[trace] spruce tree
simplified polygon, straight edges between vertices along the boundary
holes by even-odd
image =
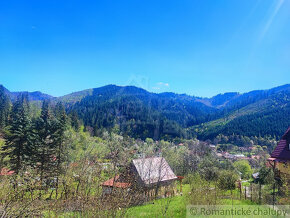
[[[43,101],[42,109],[40,117],[36,120],[34,128],[35,133],[36,137],[34,142],[35,148],[34,158],[35,166],[40,176],[40,181],[43,186],[43,182],[48,182],[51,177],[55,176],[57,163],[56,151],[55,134],[57,130],[56,120],[53,115],[50,108],[50,103],[47,101]]]
[[[0,85],[0,130],[2,130],[7,124],[9,115],[10,107],[10,100],[8,96],[5,92],[4,86]]]
[[[56,119],[54,123],[55,127],[55,130],[54,135],[53,135],[56,148],[57,159],[58,165],[58,170],[59,170],[61,163],[65,161],[66,158],[65,157],[64,151],[65,147],[64,146],[65,132],[67,128],[67,116],[63,105],[60,101],[56,106],[55,109],[55,115]]]
[[[54,138],[56,149],[56,176],[56,197],[58,194],[58,189],[59,177],[64,170],[63,168],[63,164],[67,159],[67,154],[68,152],[66,151],[67,147],[65,145],[65,133],[67,126],[67,117],[64,106],[60,101],[56,106],[55,108],[56,124],[55,122],[56,127],[56,131],[54,134]]]
[[[80,124],[77,112],[75,111],[74,111],[70,114],[71,122],[71,126],[75,129],[73,130],[78,131],[80,128]]]
[[[31,143],[31,121],[29,115],[29,104],[27,95],[24,94],[19,96],[17,100],[13,105],[12,111],[10,117],[10,121],[8,129],[5,136],[5,145],[3,148],[3,152],[4,156],[8,156],[10,159],[10,166],[11,170],[14,170],[16,174],[17,174],[29,164],[30,157],[32,152]]]

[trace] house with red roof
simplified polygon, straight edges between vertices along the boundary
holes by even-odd
[[[286,175],[289,179],[290,177],[290,126],[288,129],[282,137],[278,144],[272,153],[270,158],[268,159],[269,163],[273,168],[278,169],[279,173]]]

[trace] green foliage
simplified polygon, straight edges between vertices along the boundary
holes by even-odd
[[[109,149],[107,143],[100,138],[95,137],[91,137],[89,133],[81,130],[77,132],[73,131],[75,130],[71,128],[65,132],[66,143],[70,145],[69,156],[69,161],[73,163],[78,162],[85,158],[86,159],[92,161],[96,161],[96,157],[97,157],[102,160],[104,160],[109,153]]]
[[[1,84],[0,87],[0,130],[4,128],[7,125],[8,121],[9,114],[10,108],[10,100],[5,91],[4,87]]]
[[[219,176],[218,183],[218,187],[222,190],[234,190],[236,187],[236,183],[238,180],[238,176],[234,171],[224,170],[222,171],[221,171]]]
[[[162,213],[164,217],[185,217],[186,215],[186,207],[188,203],[188,199],[187,198],[188,194],[190,191],[190,185],[184,185],[183,188],[183,193],[185,193],[181,196],[176,196],[169,199],[159,199],[142,206],[131,207],[126,213],[126,217],[160,217]],[[168,210],[164,215],[164,211],[167,206]]]
[[[160,147],[163,152],[162,151],[162,155],[167,161],[175,173],[180,176],[186,175],[188,172],[188,168],[187,157],[189,153],[189,151],[188,147],[184,146],[173,146],[175,145],[170,143],[163,141],[160,142]]]
[[[238,171],[242,173],[242,179],[247,179],[251,178],[251,176],[253,172],[249,163],[247,160],[241,160],[234,162],[234,166]]]
[[[59,176],[64,170],[63,163],[67,161],[69,148],[66,142],[65,133],[68,127],[68,119],[63,105],[60,101],[55,107],[55,112],[54,112],[56,120],[55,122],[56,127],[55,128],[56,130],[53,135],[55,147],[55,156],[57,164],[56,167],[56,174]]]
[[[268,168],[264,165],[259,171],[259,175],[256,181],[261,185],[270,184],[274,182],[274,176],[273,172],[271,168]]]
[[[191,138],[197,135],[200,140],[213,139],[220,134],[228,136],[237,135],[242,136],[235,145],[242,146],[251,146],[251,141],[249,137],[259,136],[266,137],[279,138],[290,125],[289,120],[284,118],[289,116],[290,107],[289,102],[289,85],[287,85],[264,91],[255,91],[243,94],[235,93],[227,93],[209,98],[200,98],[184,95],[180,95],[172,93],[164,93],[158,94],[150,93],[142,89],[134,87],[120,87],[112,85],[99,88],[87,90],[69,95],[53,100],[54,102],[61,101],[65,103],[66,110],[70,114],[72,125],[77,132],[81,124],[91,129],[90,131],[96,136],[101,136],[104,131],[117,131],[116,133],[126,136],[143,139],[152,138],[155,140],[163,139],[172,141],[178,138]],[[35,93],[28,93],[30,99],[34,101],[32,111],[33,117],[39,116],[39,101],[35,100],[42,100],[52,98],[36,91]],[[7,110],[1,116],[1,110],[8,105],[6,99],[7,95],[0,94],[0,125],[5,125],[5,119],[7,120]],[[7,90],[2,87],[1,93],[7,93],[15,99],[15,92],[13,95]]]
[[[79,99],[69,104],[43,102],[41,109],[35,101],[32,106],[28,103],[27,96],[20,97],[14,102],[10,116],[5,115],[3,120],[8,119],[8,123],[2,122],[6,130],[5,135],[5,142],[0,139],[1,154],[0,167],[4,166],[14,170],[18,175],[13,176],[14,184],[1,178],[0,183],[10,192],[18,189],[17,196],[12,200],[17,211],[17,202],[22,201],[26,203],[37,199],[37,203],[43,203],[45,207],[57,212],[65,210],[81,211],[80,215],[91,214],[104,215],[104,211],[114,215],[125,212],[128,205],[119,211],[119,201],[108,204],[111,208],[104,208],[104,203],[101,198],[102,190],[100,184],[106,180],[124,171],[133,158],[160,156],[164,156],[176,175],[185,176],[184,182],[190,184],[190,192],[186,197],[180,196],[174,198],[154,201],[162,214],[172,216],[177,214],[183,216],[186,204],[215,204],[218,200],[219,189],[233,193],[237,179],[236,171],[242,172],[243,178],[248,178],[251,174],[251,167],[247,161],[238,161],[233,164],[228,160],[218,160],[207,144],[216,144],[219,151],[225,151],[230,149],[237,153],[242,146],[255,147],[250,154],[260,154],[265,156],[266,149],[270,150],[277,142],[269,137],[248,136],[233,134],[229,135],[219,134],[210,141],[203,142],[196,139],[184,139],[191,136],[187,127],[205,122],[227,114],[232,110],[237,110],[241,104],[229,107],[229,111],[213,109],[196,102],[193,97],[165,93],[157,95],[132,87],[122,89],[113,86],[100,90],[90,90],[88,96],[76,95]],[[273,183],[273,176],[267,168],[261,168],[260,173],[261,177],[257,180],[260,186]],[[226,105],[228,101],[236,98],[237,94],[222,96],[218,96],[209,104],[217,106]],[[4,92],[0,90],[0,101],[6,102]],[[229,124],[237,118],[225,122],[218,131],[222,131],[224,126]],[[0,115],[2,110],[7,112],[9,107],[0,107]],[[5,191],[1,190],[0,198],[4,200]],[[256,100],[252,98],[246,103],[252,103]],[[145,213],[153,216],[156,213]],[[70,113],[67,117],[66,110]],[[5,165],[8,159],[9,165]],[[286,189],[283,185],[281,190]]]
[[[77,113],[75,111],[71,111],[73,112],[70,114],[71,124],[72,128],[73,127],[75,131],[78,131],[80,128],[80,123]]]
[[[1,138],[0,139],[0,169],[1,169],[5,166],[5,162],[7,162],[7,158],[9,160],[7,157],[6,159],[3,151],[3,147],[5,146],[5,140]]]
[[[35,147],[34,152],[34,163],[38,163],[35,166],[39,172],[41,182],[45,178],[50,178],[54,173],[56,168],[56,164],[55,159],[56,159],[55,152],[56,147],[54,135],[57,130],[57,122],[53,115],[48,101],[44,101],[42,107],[41,116],[36,120],[34,128],[35,133],[34,146]]]
[[[35,119],[32,126],[32,130],[33,130],[31,135],[33,148],[33,152],[30,158],[32,168],[36,169],[40,176],[40,181],[48,183],[52,177],[58,177],[63,171],[63,164],[67,159],[68,147],[65,141],[65,133],[67,128],[67,117],[63,106],[60,102],[52,109],[49,101],[44,101],[42,107],[41,111],[41,115]]]
[[[206,106],[198,102],[194,102],[192,97],[170,94],[156,95],[134,87],[127,87],[107,86],[98,89],[94,89],[91,95],[86,96],[74,104],[70,106],[69,111],[76,111],[79,117],[84,123],[84,125],[93,127],[97,130],[102,128],[111,131],[117,124],[122,135],[128,135],[135,138],[172,139],[176,137],[190,137],[189,133],[183,128],[209,120],[209,114],[216,110]]]
[[[219,170],[220,172],[219,165],[220,167],[219,161],[210,156],[208,156],[204,158],[203,159],[199,165],[199,174],[207,181],[214,181],[216,182],[219,176]]]
[[[268,151],[268,153],[271,153],[276,145],[277,145],[277,141],[271,137],[265,137],[249,136],[251,137],[240,135],[235,135],[235,134],[228,136],[222,135],[224,134],[219,134],[219,135],[215,137],[211,142],[217,145],[217,150],[221,152],[228,151],[232,151],[239,152],[240,148],[243,147],[249,148],[253,148],[252,152],[256,155],[262,154],[263,152]]]
[[[25,168],[33,151],[31,143],[31,121],[29,115],[29,105],[27,95],[20,95],[17,100],[13,105],[9,126],[5,138],[5,146],[2,147],[3,155],[9,157],[10,169],[15,171],[17,175],[20,170]]]
[[[191,191],[188,197],[189,203],[193,205],[212,205],[217,204],[216,192],[216,188],[214,191],[212,188],[211,183],[202,178],[199,174],[193,174],[193,177],[191,178],[190,185],[190,191]]]
[[[229,105],[228,112],[222,115],[222,118],[202,125],[197,133],[201,139],[209,138],[213,138],[220,134],[229,136],[234,134],[244,136],[259,136],[266,137],[268,136],[280,138],[280,137],[290,125],[289,119],[284,118],[290,116],[290,94],[289,89],[281,90],[273,92],[267,92],[265,91],[257,94],[247,95],[239,100],[242,102],[235,104],[231,103],[232,106]]]

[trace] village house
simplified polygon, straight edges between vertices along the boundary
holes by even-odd
[[[142,198],[143,201],[147,201],[155,198],[172,196],[176,194],[176,186],[175,182],[179,179],[174,173],[166,161],[163,157],[155,157],[151,158],[147,158],[137,159],[133,160],[125,172],[110,179],[106,181],[101,184],[103,189],[103,195],[109,195],[114,193],[114,190],[129,192],[133,195],[137,195]]]
[[[281,174],[285,176],[290,180],[290,127],[289,127],[285,134],[282,137],[275,149],[272,153],[270,158],[268,159],[269,163],[274,169],[278,169],[278,176],[281,176]]]

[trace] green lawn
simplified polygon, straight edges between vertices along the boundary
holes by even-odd
[[[145,205],[133,207],[128,210],[126,214],[127,217],[182,217],[186,217],[186,206],[188,205],[186,197],[190,189],[190,185],[184,185],[183,187],[184,191],[184,195],[182,196],[178,196],[167,199],[162,199],[156,200]],[[233,200],[233,205],[257,205],[249,200]],[[222,200],[221,204],[226,205],[230,205],[232,204],[232,200],[230,199],[226,199]],[[168,206],[168,208],[165,214],[165,211]]]
[[[233,205],[257,205],[257,204],[249,200],[233,200]],[[230,199],[223,199],[222,202],[223,205],[230,205],[232,204],[232,200]]]
[[[187,185],[183,185],[183,196],[176,196],[171,198],[159,199],[152,202],[150,202],[145,205],[133,207],[129,209],[126,213],[127,217],[165,217],[163,216],[170,217],[186,217],[186,205],[187,207],[186,199],[186,195],[189,191],[191,186]]]
[[[125,216],[128,217],[153,217],[151,218],[160,217],[186,217],[186,207],[189,205],[187,197],[190,190],[190,185],[183,185],[183,196],[176,196],[171,198],[167,198],[155,200],[147,203],[141,206],[137,206],[129,208],[126,212]],[[238,206],[244,206],[248,205],[251,206],[258,205],[254,203],[249,200],[233,200],[233,205]],[[232,205],[232,199],[224,199],[218,204],[227,205]],[[65,213],[64,216],[58,216],[61,217],[81,217],[76,213],[72,212],[70,213]],[[235,190],[235,194],[239,194],[237,190]],[[55,217],[51,214],[49,214],[53,216],[45,216],[48,217]]]

